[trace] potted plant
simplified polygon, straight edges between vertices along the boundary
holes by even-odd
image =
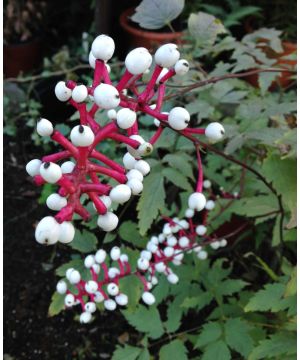
[[[24,72],[29,71],[37,67],[40,63],[42,59],[42,42],[41,29],[43,21],[46,3],[42,1],[34,0],[22,1],[12,0],[8,0],[4,7],[4,74],[8,77],[13,77],[18,75],[21,71]]]
[[[159,2],[155,2],[151,0],[144,0],[135,8],[129,8],[122,13],[120,17],[120,25],[125,30],[129,37],[130,45],[136,47],[143,46],[141,47],[152,48],[163,43],[173,42],[178,43],[182,42],[182,23],[178,17],[182,12],[185,4],[184,0],[167,0]]]

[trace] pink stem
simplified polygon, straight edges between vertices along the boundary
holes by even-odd
[[[61,223],[65,221],[71,221],[73,216],[74,211],[74,207],[70,204],[68,204],[58,212],[55,216],[56,221],[59,223]]]
[[[204,133],[205,135],[205,128],[191,129],[193,128],[187,128],[182,132],[184,133],[199,134],[203,135]]]
[[[95,137],[95,139],[92,145],[91,144],[91,149],[93,149],[99,142],[108,137],[108,136],[111,132],[119,130],[115,122],[111,122],[99,130]]]
[[[125,173],[126,171],[123,167],[114,161],[110,159],[104,155],[100,153],[93,149],[90,155],[90,156],[102,162],[106,165],[117,171],[121,173]]]
[[[100,84],[101,79],[103,75],[103,71],[105,66],[104,62],[102,60],[96,59],[95,66],[94,77],[92,87],[94,88]]]
[[[163,68],[161,66],[157,65],[156,65],[152,74],[151,78],[142,94],[139,96],[138,101],[139,102],[146,102],[149,96],[151,91],[155,85],[156,81],[160,74]]]
[[[161,84],[165,82],[169,79],[175,75],[176,75],[176,73],[174,69],[170,69],[160,80],[160,82]]]
[[[89,192],[94,192],[99,193],[102,195],[104,194],[107,195],[111,188],[111,186],[103,184],[80,184],[80,189],[82,193]]]
[[[71,157],[71,153],[67,150],[56,153],[44,156],[42,159],[43,162],[56,162],[63,159]]]
[[[116,133],[112,133],[107,136],[112,139],[128,145],[136,149],[141,145],[140,142],[137,141],[133,139],[131,139],[121,134]]]
[[[134,75],[132,74],[126,69],[124,73],[116,87],[119,92],[124,89],[129,81]]]
[[[109,280],[108,271],[107,265],[104,263],[102,263],[101,266],[103,270],[104,274],[104,281],[108,281]]]
[[[73,157],[77,159],[78,155],[78,149],[57,130],[54,130],[53,134],[52,134],[51,138],[62,146],[67,150],[73,155]]]
[[[89,115],[93,117],[99,108],[97,104],[95,102],[89,112]]]
[[[64,175],[62,175],[62,176],[57,182],[57,184],[61,186],[71,194],[75,192],[76,190],[76,189],[72,182]]]
[[[42,177],[43,176],[37,175],[33,177],[34,181],[34,183],[38,186],[44,185],[46,182]]]
[[[148,291],[149,290],[148,287],[147,281],[143,275],[142,275],[138,272],[135,273],[135,274],[139,279],[142,283],[144,287],[144,291]]]
[[[78,152],[79,152],[77,161],[77,165],[79,169],[85,169],[87,165],[87,160],[89,153],[89,147],[78,147]]]
[[[196,147],[197,160],[198,168],[198,178],[196,186],[196,192],[202,192],[203,188],[203,171],[201,159],[199,147],[197,145]]]
[[[90,218],[90,213],[81,205],[79,201],[78,201],[75,206],[75,207],[74,211],[79,215],[81,216],[84,221],[88,221]]]
[[[83,125],[87,125],[88,123],[87,117],[87,113],[86,104],[84,103],[80,103],[82,104],[78,104],[78,109],[80,116],[80,124]]]
[[[159,127],[155,133],[151,138],[149,141],[149,143],[153,145],[157,142],[161,135],[164,129],[162,126],[159,126]]]
[[[119,259],[118,258],[118,263],[120,270],[120,274],[122,277],[125,273],[123,264],[121,260]]]
[[[120,173],[114,170],[94,164],[89,164],[88,167],[88,171],[91,172],[98,172],[102,174],[106,175],[116,180],[120,183],[124,183],[127,182],[127,178],[125,174],[124,176],[124,173]]]
[[[88,194],[90,198],[93,202],[96,208],[97,212],[101,215],[103,215],[107,213],[107,209],[103,202],[100,200],[97,194],[93,192],[89,192]]]

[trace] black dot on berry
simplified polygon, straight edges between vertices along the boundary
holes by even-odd
[[[81,135],[84,131],[84,127],[81,125],[79,125],[79,133],[81,133]]]
[[[46,162],[44,165],[44,169],[46,169],[50,167],[50,162]]]
[[[225,134],[224,130],[220,130],[220,132],[223,136]]]
[[[187,67],[189,67],[189,64],[185,62],[184,62],[181,64]]]
[[[118,99],[121,97],[119,95],[115,95],[115,98]]]
[[[187,119],[184,121],[187,125],[189,122],[189,120]]]

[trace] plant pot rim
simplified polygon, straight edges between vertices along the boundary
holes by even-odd
[[[4,42],[3,45],[5,47],[22,47],[28,45],[34,44],[36,43],[40,43],[42,40],[43,36],[42,35],[39,35],[35,36],[30,39],[23,42],[7,43]]]
[[[183,32],[157,32],[145,30],[132,26],[129,22],[128,17],[133,14],[134,10],[133,6],[132,8],[125,9],[121,14],[119,19],[121,27],[130,33],[138,36],[144,38],[150,38],[154,40],[159,40],[157,41],[164,39],[164,40],[169,39],[171,40],[175,38],[179,38],[183,36]]]

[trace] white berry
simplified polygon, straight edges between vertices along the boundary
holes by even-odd
[[[56,193],[52,193],[54,194],[49,195],[46,201],[46,203],[49,209],[56,211],[58,211],[60,210],[67,205],[67,199],[64,197],[63,197]]]
[[[116,303],[121,306],[126,306],[128,303],[128,299],[127,295],[123,294],[120,294],[116,296],[115,299]]]
[[[52,162],[44,162],[40,167],[40,174],[45,181],[52,184],[56,183],[62,176],[62,172],[60,166]]]
[[[69,89],[66,85],[64,81],[59,81],[55,87],[55,94],[58,99],[59,100],[63,102],[64,102],[68,101],[71,97],[72,93],[71,89]]]
[[[181,130],[185,129],[188,125],[190,120],[190,115],[187,110],[181,107],[174,107],[170,112],[168,118],[168,122],[173,129],[177,130]]]
[[[152,63],[152,57],[148,50],[146,48],[140,47],[135,49],[134,49],[128,53],[125,59],[125,65],[130,74],[137,75],[138,75],[143,73],[150,68],[150,67]]]
[[[87,268],[91,268],[95,263],[95,256],[91,255],[89,255],[85,258],[84,263],[85,267]]]
[[[149,261],[150,261],[152,257],[152,253],[151,252],[147,250],[143,250],[142,252],[141,250],[140,257],[145,259]]]
[[[67,294],[65,297],[64,302],[67,307],[70,307],[74,305],[75,303],[75,299],[74,295],[70,294]]]
[[[206,200],[205,196],[201,193],[199,192],[195,192],[190,195],[188,201],[188,205],[192,210],[199,211],[203,210],[206,204]]]
[[[133,195],[137,195],[141,193],[143,189],[143,183],[137,179],[136,178],[132,178],[127,182],[127,186],[130,188]]]
[[[200,236],[204,235],[206,233],[207,229],[204,225],[198,225],[196,228],[196,233]]]
[[[161,273],[165,271],[166,270],[166,266],[165,263],[161,262],[157,263],[156,262],[155,267],[156,271]]]
[[[89,56],[89,64],[91,67],[91,68],[95,69],[96,61],[96,59],[93,54],[92,51],[90,51]]]
[[[35,238],[38,243],[45,245],[51,245],[56,244],[58,240],[60,235],[60,226],[57,222],[54,217],[50,216],[47,216],[42,219],[37,226],[35,232]]]
[[[80,320],[79,318],[80,323],[81,323],[85,324],[90,322],[92,318],[92,316],[90,312],[84,311],[86,312],[83,312],[80,316]]]
[[[185,217],[190,218],[192,218],[194,215],[194,211],[195,210],[191,209],[188,208],[185,213]]]
[[[220,242],[220,246],[223,247],[227,246],[227,240],[226,239],[222,239]]]
[[[101,264],[105,261],[106,257],[106,253],[105,250],[101,249],[97,251],[95,255],[95,259],[97,263]]]
[[[179,242],[179,246],[182,248],[184,248],[188,246],[190,241],[189,240],[186,236],[184,236],[180,238],[178,244]]]
[[[111,212],[107,212],[106,214],[102,215],[99,216],[97,222],[98,226],[103,230],[107,232],[114,230],[117,227],[118,223],[118,218],[115,214]]]
[[[114,283],[110,283],[109,285],[108,283],[107,290],[108,294],[112,296],[116,296],[119,292],[119,290],[118,286]]]
[[[123,157],[123,163],[126,169],[130,170],[133,169],[137,161],[128,151]]]
[[[203,185],[203,187],[207,189],[211,187],[211,181],[209,180],[204,180]]]
[[[65,281],[63,280],[61,280],[57,283],[56,290],[59,294],[65,294],[67,290],[67,285]]]
[[[94,99],[96,104],[100,107],[107,110],[115,108],[119,105],[120,101],[120,96],[118,91],[114,86],[107,84],[102,83],[96,87],[94,91]]]
[[[116,302],[114,300],[110,299],[104,301],[104,306],[107,310],[112,311],[116,309]]]
[[[61,166],[61,170],[63,174],[72,173],[74,169],[75,165],[72,161],[68,161],[64,162]]]
[[[163,250],[165,256],[167,257],[171,257],[174,253],[174,248],[169,246],[167,246],[164,250],[164,252]]]
[[[138,268],[143,271],[145,271],[149,268],[149,264],[150,265],[148,260],[146,258],[142,258],[142,257],[138,259],[137,264]]]
[[[155,298],[153,294],[149,292],[144,292],[142,295],[142,299],[145,304],[150,305],[154,304],[155,302]]]
[[[93,132],[89,126],[83,125],[76,125],[72,130],[70,136],[72,142],[75,146],[84,147],[91,145],[94,141],[95,136]]]
[[[141,155],[140,154],[138,150],[139,149],[135,149],[129,145],[127,145],[127,151],[135,158],[140,158]],[[141,144],[144,144],[145,142],[145,141],[141,136],[137,135],[131,135],[130,138],[131,139],[135,140]]]
[[[220,242],[219,241],[215,241],[210,244],[210,245],[212,249],[217,250],[220,246]]]
[[[112,203],[112,201],[110,197],[105,195],[100,196],[99,198],[103,203],[108,210],[111,207]]]
[[[178,61],[177,61],[174,67],[174,69],[176,73],[176,75],[182,76],[186,74],[189,70],[189,64],[187,60],[182,59]]]
[[[113,39],[107,35],[101,34],[95,38],[92,44],[91,51],[93,56],[97,59],[99,59],[105,61],[109,60],[112,57],[115,50],[115,44]]]
[[[144,160],[138,160],[134,165],[134,169],[135,169],[141,172],[143,176],[146,176],[150,171],[150,165]]]
[[[88,95],[88,91],[86,86],[81,84],[81,85],[74,86],[76,87],[72,90],[72,98],[75,102],[80,103],[81,103],[85,101]]]
[[[96,304],[93,302],[89,302],[85,304],[85,311],[86,311],[90,313],[94,313],[96,310]]]
[[[60,233],[58,241],[65,244],[69,243],[74,239],[75,233],[75,229],[72,223],[67,221],[64,221],[64,222],[60,224]]]
[[[208,200],[205,207],[207,210],[211,210],[214,209],[215,205],[215,202],[212,200]]]
[[[136,179],[141,182],[142,182],[144,178],[143,179],[143,174],[139,171],[135,169],[133,169],[129,171],[126,175],[128,180],[135,179]]]
[[[136,120],[136,113],[133,111],[127,108],[123,108],[117,112],[117,122],[118,126],[122,129],[128,129],[132,127]]]
[[[210,140],[214,142],[221,140],[224,137],[225,133],[224,127],[219,123],[215,122],[212,122],[206,127],[205,132],[206,137]]]
[[[202,260],[208,259],[207,258],[208,255],[206,251],[200,251],[199,253],[198,251],[197,257]]]
[[[118,203],[118,204],[122,204],[126,202],[130,199],[131,194],[131,190],[130,187],[124,184],[119,184],[121,185],[118,185],[112,189],[109,195],[112,201]]]
[[[172,273],[167,276],[167,280],[172,284],[174,284],[178,283],[179,279],[177,275],[173,273]]]
[[[158,48],[154,56],[156,64],[160,65],[158,66],[169,68],[175,65],[175,63],[179,60],[180,54],[178,50],[177,51],[177,46],[176,44],[168,43]]]
[[[80,282],[81,278],[80,274],[77,270],[73,270],[70,274],[68,280],[69,280],[71,284],[76,284]]]
[[[32,176],[32,177],[40,174],[40,167],[42,163],[41,160],[37,159],[32,159],[34,160],[29,161],[26,166],[26,170],[29,175]]]
[[[86,282],[85,286],[85,290],[89,293],[94,294],[98,290],[98,286],[97,282],[96,282],[92,280],[88,280],[90,281]]]
[[[113,261],[117,261],[120,257],[121,255],[121,251],[119,247],[115,246],[111,249],[110,254],[110,256]]]
[[[50,136],[53,132],[53,126],[51,122],[49,120],[42,118],[37,123],[37,132],[40,136],[44,137],[45,136]]]

